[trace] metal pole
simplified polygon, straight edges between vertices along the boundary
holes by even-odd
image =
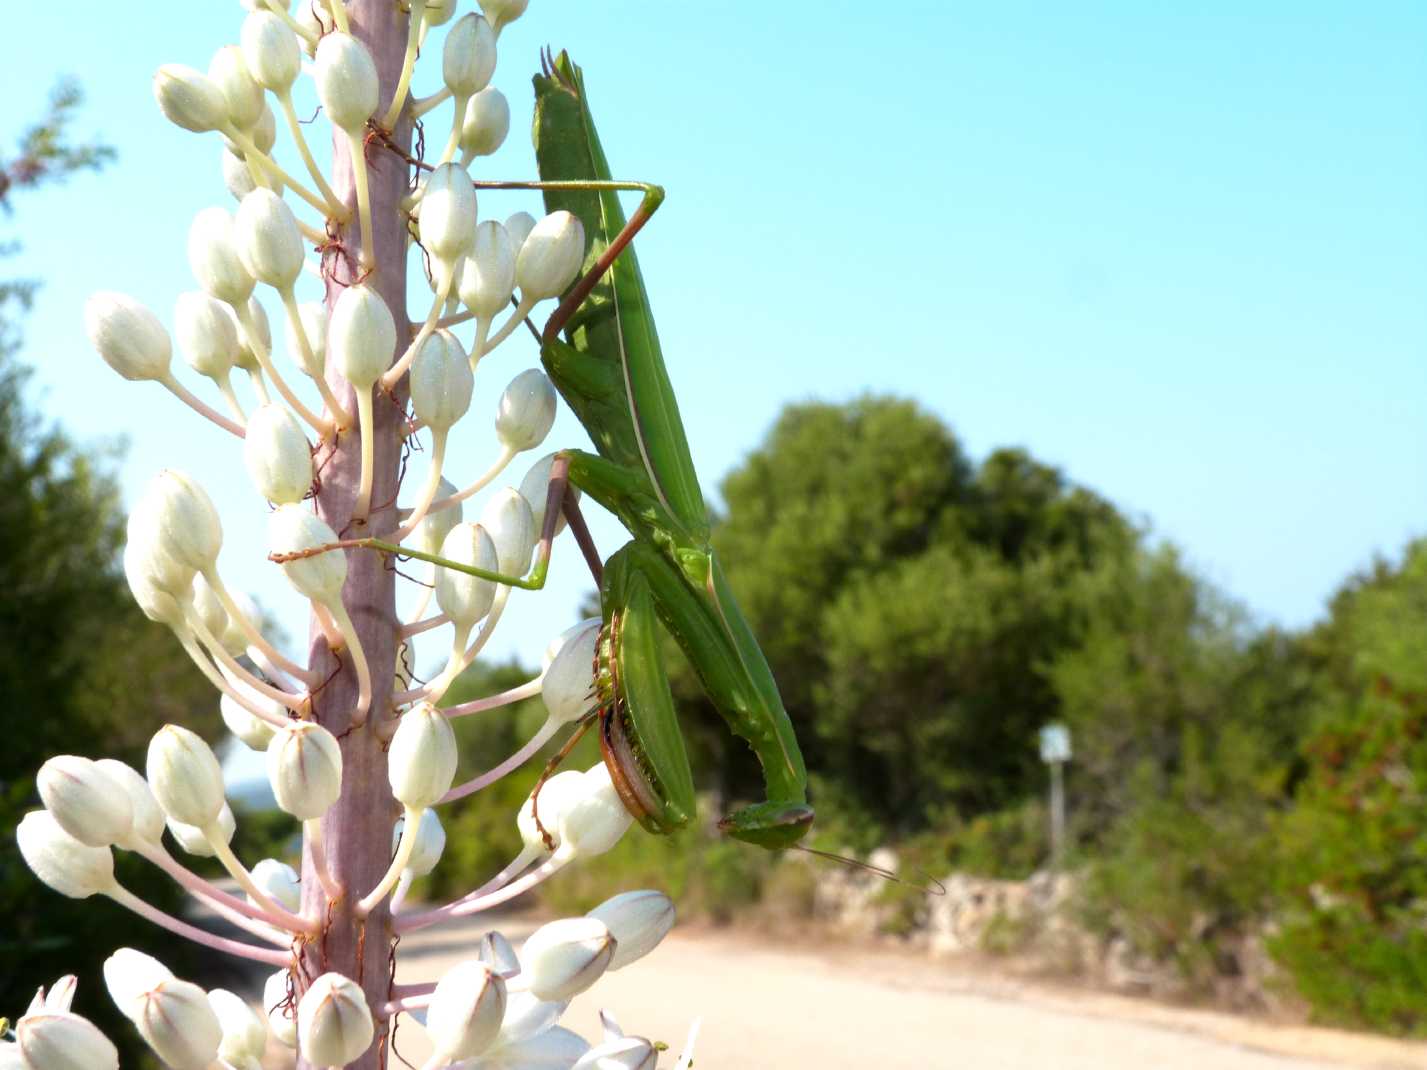
[[[1063,850],[1065,822],[1065,806],[1063,776],[1063,761],[1050,762],[1051,774],[1050,803],[1050,824],[1051,864],[1053,868],[1059,868]]]

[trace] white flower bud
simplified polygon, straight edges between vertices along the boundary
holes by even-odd
[[[204,209],[195,215],[188,234],[187,253],[191,270],[202,288],[216,298],[235,306],[242,306],[247,302],[255,286],[255,280],[239,258],[234,240],[233,218],[225,209],[216,206]]]
[[[504,981],[493,974],[490,966],[478,960],[467,960],[448,970],[437,984],[427,1011],[426,1031],[440,1060],[454,1061],[474,1057],[489,1048],[499,1035],[507,1001]]]
[[[241,201],[243,197],[257,187],[244,159],[225,145],[220,156],[222,175],[225,187],[236,200]]]
[[[271,353],[272,337],[267,313],[254,295],[247,300],[247,312],[257,337],[265,351]],[[259,373],[261,366],[256,354],[247,344],[246,331],[240,334],[240,350],[234,366],[251,373]],[[230,309],[236,331],[238,327],[236,312]]]
[[[335,532],[325,523],[298,504],[286,504],[278,507],[270,516],[268,526],[270,552],[289,553],[310,549],[337,541]],[[317,602],[328,603],[340,598],[347,571],[346,558],[341,550],[332,550],[314,556],[283,563],[282,567],[289,582],[304,596]]]
[[[374,62],[365,45],[347,33],[333,32],[324,36],[317,46],[313,75],[318,95],[328,119],[335,126],[351,134],[359,132],[376,109],[378,102],[378,77]]]
[[[417,829],[417,840],[410,860],[405,869],[415,877],[428,875],[439,861],[446,843],[446,835],[435,810],[431,808],[422,809]],[[392,851],[396,850],[403,832],[405,819],[404,815],[393,826]]]
[[[455,10],[457,0],[427,0],[424,19],[428,28],[434,28],[444,24],[451,18]]]
[[[16,1026],[17,1046],[26,1070],[118,1070],[118,1053],[115,1047],[96,1026],[81,1016],[66,1012],[49,1012],[23,1017]]]
[[[374,1034],[374,1024],[362,989],[340,973],[330,972],[319,976],[302,997],[298,1007],[297,1024],[299,1043],[304,1059],[314,1066],[341,1067],[357,1059],[370,1047]]]
[[[329,359],[343,376],[358,390],[370,389],[391,364],[396,344],[396,327],[388,306],[375,290],[365,284],[351,286],[344,290],[333,306],[328,327],[327,350]]]
[[[429,511],[418,524],[413,534],[416,546],[428,553],[437,554],[445,538],[454,527],[463,520],[463,506],[461,501],[437,510]],[[457,488],[448,480],[443,477],[439,482],[436,500],[449,497],[457,493]]]
[[[596,918],[582,917],[561,919],[540,927],[524,942],[519,955],[524,974],[529,980],[529,991],[544,1001],[569,999],[592,986],[605,971],[613,957],[616,942],[606,925]]]
[[[180,822],[202,828],[216,822],[224,805],[224,784],[220,765],[212,750],[204,740],[188,728],[167,723],[152,737],[147,754],[146,775],[155,798],[168,816]]]
[[[575,770],[565,770],[550,777],[538,791],[538,800],[534,791],[526,799],[518,812],[516,824],[525,846],[534,850],[546,851],[545,842],[535,821],[535,811],[537,802],[540,824],[551,837],[557,849],[560,845],[560,822],[566,807],[582,795],[583,774]]]
[[[187,603],[192,596],[193,582],[196,573],[194,569],[175,560],[162,543],[159,536],[158,509],[142,497],[126,520],[126,568],[132,567],[138,579],[182,603]]]
[[[154,537],[159,547],[180,565],[200,572],[213,566],[222,543],[221,521],[211,500],[199,484],[186,474],[174,469],[163,469],[151,480],[138,507],[151,516]]]
[[[506,97],[497,88],[488,86],[473,96],[468,103],[459,137],[460,146],[463,151],[478,156],[491,155],[500,148],[509,133],[510,121],[510,108]]]
[[[551,661],[544,674],[542,686],[542,698],[551,721],[559,725],[573,724],[597,704],[594,696],[595,686],[594,659],[601,623],[597,618],[592,623],[574,632]]]
[[[580,793],[561,813],[559,838],[561,851],[587,857],[602,854],[615,846],[633,820],[617,794],[605,765],[601,763],[584,772]]]
[[[190,291],[180,295],[175,304],[174,315],[174,331],[180,351],[191,368],[205,376],[219,381],[230,372],[242,348],[235,323],[229,307],[204,291]]]
[[[277,504],[297,503],[305,499],[313,481],[313,471],[311,446],[296,419],[283,405],[268,403],[257,408],[249,417],[243,447],[244,463],[255,486],[263,497]]]
[[[332,18],[326,0],[312,0],[299,5],[295,14],[296,22],[310,35],[312,43],[300,39],[299,43],[304,51],[310,56],[315,54],[315,44],[321,36],[332,29]]]
[[[487,220],[477,224],[470,253],[462,263],[458,295],[471,312],[482,318],[491,319],[506,307],[514,291],[516,247],[505,227],[495,221]]]
[[[545,512],[548,502],[551,473],[556,454],[551,452],[535,462],[522,479],[519,490],[530,506],[537,531],[543,533]],[[568,524],[562,511],[557,518],[554,530],[555,535],[560,534]],[[564,494],[573,495],[575,502],[579,500],[581,493],[573,484],[567,484]]]
[[[498,30],[521,16],[525,11],[528,5],[528,0],[480,0],[480,6],[482,10],[494,29]]]
[[[476,222],[477,205],[475,189],[468,174],[456,164],[448,163],[437,167],[424,183],[418,222],[421,242],[429,255],[452,264],[469,251]]]
[[[443,78],[446,85],[456,97],[469,97],[484,88],[489,82],[496,66],[496,39],[491,27],[482,17],[470,12],[456,22],[447,35],[443,51]]]
[[[279,16],[269,11],[255,11],[245,19],[240,35],[241,49],[248,69],[258,84],[275,93],[281,93],[289,89],[299,74],[301,62],[301,47],[298,37]]]
[[[516,268],[516,280],[525,299],[541,300],[559,296],[575,279],[585,256],[585,236],[583,226],[579,219],[568,211],[559,210],[546,216],[537,223],[520,248]]]
[[[247,134],[252,141],[254,146],[262,153],[270,153],[276,140],[276,120],[273,111],[265,101],[262,114],[258,122]]]
[[[215,857],[216,852],[200,827],[178,821],[170,817],[166,822],[166,826],[181,850],[196,857]],[[230,845],[236,829],[236,818],[230,806],[225,801],[217,819],[217,830],[219,838]]]
[[[160,843],[164,829],[165,817],[143,776],[125,763],[114,759],[101,759],[95,763],[127,794],[130,804],[132,823],[127,841],[120,841],[120,846],[132,849],[142,846],[154,846]]]
[[[284,969],[269,975],[264,984],[262,1005],[266,1013],[268,1025],[275,1039],[288,1048],[296,1047],[298,1037],[297,1030],[296,1007],[287,1001],[291,979],[289,972]]]
[[[218,1018],[203,989],[188,981],[172,978],[160,982],[140,999],[138,1012],[133,1019],[141,1035],[162,1061],[175,1070],[204,1070],[216,1057],[223,1033]]]
[[[102,291],[92,294],[86,301],[84,314],[87,334],[92,344],[107,364],[127,380],[136,381],[163,379],[168,375],[171,358],[171,345],[168,333],[155,315],[143,305],[128,296],[116,292]]]
[[[506,219],[504,225],[511,238],[517,254],[530,234],[535,229],[536,220],[529,212],[519,211],[514,213]]]
[[[228,124],[228,104],[218,86],[203,74],[193,68],[177,64],[166,64],[158,69],[153,78],[154,96],[165,116],[176,125],[194,132],[204,132],[221,128]]]
[[[503,445],[514,451],[522,451],[532,449],[541,444],[551,429],[556,413],[557,396],[554,386],[543,371],[531,368],[522,372],[512,379],[500,398],[495,425],[497,436]]]
[[[225,100],[229,121],[240,130],[248,130],[261,120],[264,104],[263,88],[255,81],[248,68],[241,47],[229,45],[218,49],[210,63],[208,77],[217,87]]]
[[[108,847],[92,847],[81,843],[65,832],[51,813],[41,810],[27,813],[16,828],[16,837],[21,854],[28,866],[40,881],[56,892],[69,898],[82,899],[98,893],[104,893],[115,887],[112,852]]]
[[[226,611],[207,581],[201,574],[195,573],[192,582],[192,601],[193,609],[205,629],[216,639],[221,639],[229,627],[229,619]]]
[[[301,272],[304,259],[303,239],[293,212],[280,196],[269,189],[258,188],[244,198],[238,208],[233,231],[239,256],[248,272],[258,280],[281,291],[291,288]]]
[[[464,416],[469,407],[473,389],[473,373],[467,356],[459,341],[446,330],[434,332],[426,339],[413,360],[409,374],[410,395],[415,415],[437,431],[449,430]]]
[[[605,923],[618,943],[609,970],[617,970],[645,956],[659,944],[672,928],[676,919],[674,903],[666,894],[655,890],[639,890],[616,895],[588,912],[588,916],[596,918]]]
[[[330,731],[312,721],[292,721],[276,732],[266,751],[266,767],[277,805],[300,820],[320,818],[340,796],[342,777],[342,758],[339,744]]]
[[[495,597],[496,587],[494,582],[439,566],[435,569],[435,597],[442,611],[460,627],[471,627],[488,613]],[[454,562],[492,572],[497,571],[498,561],[494,543],[481,525],[464,522],[454,527],[443,541],[439,556]]]
[[[42,765],[37,776],[38,791],[46,807],[63,829],[80,842],[91,847],[108,847],[116,843],[127,843],[132,832],[133,816],[127,792],[93,761],[75,755],[61,755],[50,758]]]
[[[598,629],[602,623],[602,619],[598,615],[584,619],[563,631],[549,641],[542,654],[542,674],[548,671],[555,659],[569,642],[577,636],[591,628]]]
[[[251,874],[255,884],[267,895],[281,906],[293,913],[298,913],[301,905],[301,887],[299,875],[292,867],[276,859],[268,858],[260,861],[252,867]]]
[[[537,541],[538,534],[529,504],[521,494],[512,488],[505,487],[489,499],[483,511],[480,523],[487,530],[496,548],[500,572],[509,575],[523,575],[530,566],[532,553]]]
[[[267,1043],[268,1029],[265,1019],[256,1012],[247,1001],[230,991],[220,988],[208,991],[208,999],[220,1025],[222,1036],[217,1055],[220,1060],[235,1065],[260,1067]]]
[[[388,774],[394,797],[408,808],[420,810],[434,805],[451,787],[457,767],[458,753],[454,732],[447,718],[432,703],[422,702],[401,716],[388,748]]]
[[[148,994],[163,983],[175,979],[172,971],[156,958],[132,948],[120,947],[105,960],[102,969],[103,977],[110,996],[119,1011],[131,1021],[136,1021],[143,1009],[143,1002]]]
[[[304,302],[299,305],[299,315],[312,357],[313,363],[309,364],[303,348],[293,329],[290,317],[285,320],[285,333],[286,351],[294,362],[298,364],[307,375],[315,379],[321,379],[325,372],[325,355],[327,342],[328,314],[326,306],[319,302]]]
[[[123,569],[132,595],[144,614],[154,621],[177,630],[183,630],[186,626],[183,606],[159,581],[159,573],[153,563],[165,560],[164,555],[145,555],[141,543],[132,540],[125,546],[122,556]]]
[[[277,730],[272,723],[256,716],[230,696],[225,694],[220,697],[219,708],[221,717],[228,730],[251,750],[265,751]],[[230,678],[230,684],[261,708],[266,708],[280,716],[286,716],[286,710],[277,701],[257,692],[240,679]]]
[[[526,990],[508,990],[506,1014],[494,1050],[487,1055],[487,1060],[503,1068],[526,1065],[509,1061],[516,1046],[527,1040],[550,1031],[567,1008],[569,1001],[543,1001]],[[508,966],[513,965],[518,973],[519,961],[509,943],[498,933],[489,933],[490,938],[500,937],[501,950],[509,952]],[[486,939],[482,938],[482,951],[486,951]]]

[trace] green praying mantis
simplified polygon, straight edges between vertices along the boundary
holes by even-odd
[[[763,767],[766,800],[725,815],[718,826],[733,838],[774,850],[796,845],[812,824],[804,762],[770,668],[726,581],[709,541],[709,521],[631,241],[664,199],[661,187],[613,180],[590,114],[581,70],[564,54],[545,58],[535,82],[536,106],[534,134],[540,183],[476,183],[478,188],[541,188],[548,210],[567,209],[581,220],[589,243],[588,268],[563,299],[540,334],[542,366],[587,431],[598,452],[560,451],[552,467],[539,553],[528,576],[512,576],[467,566],[374,538],[353,539],[293,555],[273,555],[279,561],[341,547],[362,547],[427,561],[508,586],[538,590],[545,581],[560,512],[568,517],[600,587],[602,621],[595,662],[595,702],[584,727],[597,723],[602,755],[624,806],[648,831],[666,835],[686,826],[696,814],[693,780],[660,649],[660,624],[676,639],[729,730],[749,743]],[[619,517],[631,540],[601,565],[569,493],[572,484]],[[627,222],[617,196],[624,190],[642,191],[643,200]]]

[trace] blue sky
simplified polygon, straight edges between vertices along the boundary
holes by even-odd
[[[1345,575],[1427,527],[1427,425],[1421,415],[1427,380],[1427,7],[1410,3],[1009,4],[801,2],[714,5],[536,0],[504,35],[495,82],[513,102],[512,137],[477,177],[531,176],[529,79],[542,44],[568,47],[582,65],[615,171],[665,184],[670,197],[639,249],[699,470],[710,487],[754,447],[786,402],[881,392],[912,396],[950,423],[975,457],[1001,445],[1023,445],[1140,518],[1264,622],[1306,624]],[[183,245],[191,215],[208,204],[231,204],[218,171],[218,142],[167,125],[150,98],[149,76],[164,61],[205,67],[215,47],[235,40],[243,13],[236,2],[83,5],[60,36],[45,4],[7,11],[6,130],[37,114],[56,75],[76,74],[90,95],[77,129],[102,135],[121,155],[108,172],[21,199],[0,231],[26,248],[4,271],[44,278],[22,356],[37,368],[33,400],[84,442],[129,438],[121,475],[130,498],[163,465],[187,468],[210,488],[225,518],[224,574],[278,610],[294,637],[304,630],[300,608],[260,555],[265,509],[248,484],[232,442],[149,385],[121,383],[87,347],[79,314],[86,294],[105,287],[130,291],[169,320],[175,295],[192,287]],[[586,582],[573,547],[563,546],[549,597],[521,596],[491,647],[534,662],[546,638],[567,626]],[[536,356],[523,338],[483,365],[469,426],[454,444],[455,471],[473,477],[494,451],[490,422],[501,387]],[[500,217],[534,202],[513,193],[482,199],[482,214]],[[579,426],[562,414],[548,448],[582,442]],[[615,524],[595,527],[607,553],[621,542]],[[433,89],[440,64],[431,58],[417,86]]]

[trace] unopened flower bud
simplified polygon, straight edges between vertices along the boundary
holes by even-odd
[[[418,524],[413,534],[416,545],[428,553],[437,554],[445,538],[454,527],[463,520],[463,507],[461,501],[437,510],[430,510]],[[439,481],[436,501],[449,497],[457,493],[457,487],[444,477]]]
[[[247,1001],[230,991],[219,988],[208,991],[208,999],[220,1025],[222,1038],[217,1053],[220,1060],[236,1067],[261,1067],[268,1036],[266,1020],[255,1011]]]
[[[457,767],[458,753],[454,732],[447,718],[432,703],[422,702],[401,716],[388,749],[388,774],[394,797],[407,808],[419,810],[435,805],[451,787]]]
[[[537,531],[543,532],[545,512],[548,504],[551,473],[556,454],[551,452],[535,462],[522,479],[519,490],[530,506]],[[554,534],[558,535],[566,528],[567,521],[562,511],[556,519]],[[577,503],[582,493],[572,484],[567,484],[563,494],[572,496]]]
[[[180,295],[175,304],[174,315],[174,333],[180,350],[188,364],[198,373],[219,381],[231,371],[241,349],[236,326],[228,306],[204,291],[190,291]]]
[[[171,345],[168,333],[155,315],[142,304],[121,293],[103,291],[92,294],[86,301],[84,314],[87,334],[92,344],[107,364],[127,380],[136,381],[163,379],[168,376],[171,357]]]
[[[293,329],[290,318],[286,320],[285,331],[286,350],[292,360],[299,365],[306,374],[315,379],[321,379],[325,372],[325,359],[328,325],[328,312],[326,306],[319,302],[304,302],[299,305],[299,316],[311,356],[311,363]]]
[[[244,159],[225,145],[222,150],[220,158],[222,175],[225,187],[235,199],[239,201],[257,186]]]
[[[538,790],[526,798],[517,815],[517,828],[526,847],[542,851],[548,850],[540,829],[551,837],[555,848],[560,847],[560,823],[565,809],[582,794],[583,774],[575,770],[565,770],[549,778]]]
[[[261,117],[264,104],[263,88],[255,81],[246,64],[242,50],[237,45],[229,45],[218,49],[210,63],[208,76],[221,92],[226,104],[228,117],[232,125],[240,130],[247,130],[257,124]]]
[[[456,22],[447,35],[443,51],[443,81],[456,97],[470,97],[485,87],[489,82],[496,66],[496,41],[491,26],[476,13],[469,13]]]
[[[156,556],[146,556],[140,543],[131,540],[125,547],[122,556],[123,569],[132,595],[144,614],[152,620],[177,630],[186,628],[184,607],[160,581],[153,562],[164,560]]]
[[[41,810],[27,813],[16,828],[16,837],[21,854],[28,866],[40,881],[58,893],[70,898],[81,899],[100,893],[104,893],[115,887],[112,852],[108,847],[89,847],[67,834],[50,812]]]
[[[437,984],[427,1011],[426,1030],[436,1052],[442,1060],[455,1061],[475,1057],[491,1046],[499,1035],[506,1006],[506,989],[503,980],[495,975],[487,964],[478,960],[467,960],[448,970]]]
[[[611,849],[619,840],[632,822],[632,817],[619,798],[606,766],[601,763],[584,772],[579,795],[563,810],[560,822],[560,850],[585,857],[601,854]]]
[[[462,263],[458,295],[471,312],[482,318],[491,319],[507,306],[514,291],[516,248],[508,231],[498,222],[487,220],[477,224],[470,253]]]
[[[510,124],[510,110],[508,100],[501,91],[492,86],[488,86],[469,99],[458,141],[463,151],[478,156],[489,156],[499,149],[508,135]]]
[[[569,642],[577,636],[591,628],[598,629],[603,621],[599,616],[592,616],[584,619],[553,637],[547,644],[542,654],[542,674],[548,671],[555,659]]]
[[[503,224],[510,236],[517,254],[535,227],[536,219],[530,213],[523,211],[518,211],[509,216]]]
[[[271,330],[266,312],[255,295],[249,298],[246,304],[247,314],[254,333],[263,350],[270,353],[272,344]],[[256,354],[248,343],[247,332],[240,332],[240,352],[234,365],[254,375],[262,369]],[[238,322],[236,312],[231,309],[236,330]]]
[[[256,716],[230,696],[225,694],[220,697],[219,708],[221,717],[228,730],[251,750],[266,750],[277,729],[272,723]],[[260,708],[266,708],[280,716],[287,712],[277,701],[257,692],[243,680],[231,678],[229,683]]]
[[[97,1027],[81,1016],[66,1012],[46,1012],[22,1017],[16,1027],[16,1045],[23,1060],[21,1065],[27,1070],[119,1070],[117,1049]]]
[[[498,31],[506,25],[520,17],[525,11],[528,5],[528,0],[480,0],[480,7],[494,29]]]
[[[202,210],[195,215],[188,234],[187,253],[191,270],[202,288],[214,297],[235,306],[242,306],[247,302],[255,286],[255,280],[241,261],[235,244],[233,218],[224,208],[214,206]]]
[[[195,573],[192,583],[192,608],[205,629],[216,639],[221,639],[229,626],[228,614],[207,581],[201,574]]]
[[[146,769],[147,779],[156,799],[167,815],[180,822],[203,828],[216,821],[224,805],[224,784],[220,765],[212,750],[204,740],[188,728],[166,723],[152,738],[148,748]]]
[[[396,344],[396,330],[394,321],[386,302],[369,286],[362,284],[346,287],[332,308],[328,330],[327,350],[329,359],[343,376],[358,390],[370,389],[391,364]]]
[[[423,247],[434,257],[450,264],[466,254],[470,248],[476,221],[477,206],[475,189],[468,174],[456,164],[449,163],[436,167],[424,184],[418,220],[420,237]]]
[[[270,106],[265,101],[261,117],[251,130],[246,132],[255,146],[261,153],[269,153],[276,142],[276,123],[275,116]]]
[[[530,991],[542,1000],[567,1000],[592,986],[608,967],[617,944],[606,925],[595,918],[581,917],[561,919],[539,927],[525,942],[519,954],[524,974],[528,977]]]
[[[61,755],[50,758],[42,765],[37,776],[38,791],[46,807],[63,829],[80,842],[91,847],[108,847],[116,843],[127,842],[132,831],[133,815],[127,792],[93,761],[76,755]]]
[[[458,626],[470,628],[490,611],[496,592],[496,583],[439,565],[435,571],[435,596],[439,606]],[[497,571],[498,561],[494,543],[481,525],[466,522],[455,526],[443,541],[439,556],[456,563],[492,572]]]
[[[202,828],[170,818],[166,822],[166,826],[181,850],[196,857],[214,857],[216,853]],[[216,823],[218,838],[230,845],[236,830],[236,819],[230,805],[225,802],[219,813]]]
[[[303,995],[299,1004],[297,1020],[299,1043],[304,1059],[314,1066],[341,1067],[357,1059],[370,1047],[374,1034],[373,1020],[362,989],[343,975],[331,971],[318,977]]]
[[[118,1010],[131,1021],[136,1020],[143,1008],[143,1002],[147,994],[164,982],[175,979],[172,971],[156,958],[132,948],[120,947],[103,962],[102,972],[106,987]]]
[[[268,858],[260,861],[252,867],[251,875],[255,884],[267,895],[290,912],[297,913],[301,905],[301,887],[299,875],[292,867],[276,859]]]
[[[537,223],[519,250],[516,267],[516,279],[523,297],[528,300],[540,300],[559,296],[573,281],[583,261],[585,253],[585,236],[583,226],[579,219],[568,211],[559,210],[546,216]]]
[[[258,188],[243,199],[238,209],[234,226],[234,236],[239,256],[248,272],[258,280],[281,291],[291,288],[301,273],[304,257],[303,239],[292,210],[279,195],[268,189]]]
[[[543,442],[554,422],[557,396],[554,386],[544,372],[538,369],[527,369],[512,379],[500,398],[495,425],[497,436],[503,445],[514,451],[531,450]]]
[[[449,331],[441,330],[434,333],[427,338],[413,360],[409,374],[410,395],[415,415],[437,431],[448,430],[464,416],[469,407],[473,389],[473,373],[467,356],[459,341]]]
[[[118,842],[121,847],[132,849],[159,845],[164,829],[165,817],[143,776],[124,762],[106,758],[95,762],[129,798],[132,821],[129,837]]]
[[[248,69],[258,84],[275,93],[281,93],[289,89],[300,72],[301,50],[299,39],[289,26],[275,13],[266,10],[253,12],[245,20],[240,34],[241,48]]]
[[[296,1007],[289,999],[291,976],[287,970],[280,970],[268,976],[264,985],[262,1005],[266,1013],[268,1025],[275,1039],[288,1048],[294,1048],[297,1043],[297,1030]]]
[[[206,76],[193,68],[178,64],[166,64],[158,69],[153,78],[153,90],[155,98],[164,114],[170,121],[183,128],[195,132],[204,132],[218,129],[228,124],[228,105],[220,88]]]
[[[192,983],[174,977],[160,982],[141,996],[133,1020],[141,1035],[162,1061],[174,1070],[204,1070],[216,1057],[223,1033],[221,1024],[203,989]]]
[[[199,484],[189,476],[175,469],[166,469],[159,472],[147,487],[139,508],[151,513],[154,535],[161,549],[181,565],[200,572],[214,566],[222,542],[221,522],[211,500]]]
[[[372,57],[364,44],[348,33],[332,32],[324,36],[317,46],[313,75],[318,95],[328,119],[336,126],[350,134],[359,132],[376,109],[378,102],[378,76]]]
[[[425,876],[431,872],[439,861],[446,843],[446,835],[435,810],[431,808],[422,809],[417,829],[417,840],[406,869],[415,877]],[[403,832],[405,820],[404,814],[393,826],[392,851],[396,850]]]
[[[509,575],[523,575],[530,566],[532,553],[538,536],[529,504],[521,494],[512,488],[505,487],[489,499],[483,511],[480,523],[487,530],[496,548],[500,572]]]
[[[288,409],[276,403],[268,403],[257,408],[249,417],[243,447],[244,463],[261,496],[277,504],[297,503],[303,500],[311,488],[313,472],[311,447],[300,425]]]
[[[639,890],[616,895],[588,912],[588,916],[597,918],[605,923],[617,941],[617,948],[609,966],[609,970],[617,970],[643,957],[655,948],[673,927],[677,916],[673,902],[665,893],[654,890]]]
[[[126,568],[132,568],[144,582],[171,596],[181,604],[188,602],[192,596],[193,583],[196,572],[193,568],[174,559],[160,539],[159,511],[145,499],[141,499],[126,520]]]
[[[492,930],[483,934],[477,946],[477,957],[495,972],[502,974],[511,974],[518,973],[520,969],[519,959],[514,949],[506,937],[498,931]]]
[[[340,599],[347,572],[346,558],[339,549],[286,562],[282,566],[289,582],[305,597],[321,603],[328,603]],[[275,553],[293,553],[336,542],[336,534],[328,525],[298,504],[279,506],[270,516],[268,527],[270,550]]]
[[[267,772],[278,806],[302,821],[321,817],[340,796],[342,777],[342,758],[339,744],[330,731],[313,721],[292,721],[276,732],[266,751]]]
[[[428,28],[434,28],[444,24],[449,21],[455,11],[457,0],[427,0],[424,19]]]
[[[595,703],[594,659],[601,623],[598,619],[573,633],[551,661],[543,676],[542,697],[550,720],[557,725],[572,724],[591,711]]]

